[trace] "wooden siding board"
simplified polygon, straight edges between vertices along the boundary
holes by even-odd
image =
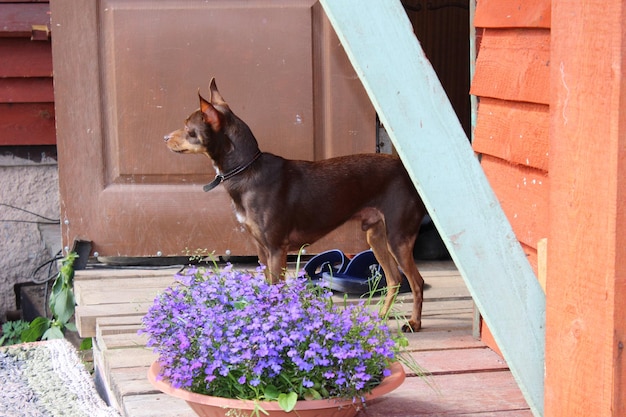
[[[529,247],[536,248],[538,240],[546,236],[548,225],[548,210],[549,190],[547,174],[543,171],[538,170],[520,165],[511,164],[504,160],[484,155],[481,164],[490,183],[496,195],[519,240]]]
[[[21,2],[8,3],[0,2],[0,37],[25,37],[30,38],[32,31],[32,25],[44,25],[49,27],[50,23],[49,4],[36,2],[29,3]]]
[[[50,21],[49,6],[47,2],[0,2],[0,65],[0,145],[54,145],[56,140],[53,86],[51,44],[47,37]],[[43,41],[31,40],[34,36],[33,25],[45,26]]]
[[[549,159],[549,106],[541,104],[514,102],[486,98],[482,98],[479,105],[473,147],[476,152],[491,155],[514,163],[547,171]]]
[[[0,38],[0,57],[3,57],[0,62],[0,78],[15,77],[53,77],[51,43],[48,41],[33,41],[23,38]],[[10,57],[10,59],[5,59],[4,57]]]
[[[489,28],[503,28],[520,27],[549,28],[551,23],[551,0],[481,0],[477,2],[474,24],[476,27]]]
[[[55,120],[54,103],[28,103],[24,104],[20,103],[16,104],[12,103],[0,103],[0,145],[52,145],[56,143]]]
[[[400,3],[371,0],[359,2],[358,7],[349,0],[336,1],[322,0],[322,4],[407,168],[485,319],[488,323],[533,412],[538,415],[543,414],[543,373],[545,296],[481,169],[438,80],[412,32],[412,28]]]
[[[496,98],[507,100],[545,104],[549,104],[550,78],[549,66],[550,62],[550,31],[546,29],[486,29],[482,39],[476,65],[476,71],[472,81],[471,94],[478,96]]]
[[[50,103],[54,101],[53,84],[52,78],[0,78],[0,103],[35,103],[39,102],[46,103]]]

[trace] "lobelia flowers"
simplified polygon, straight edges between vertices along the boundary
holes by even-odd
[[[254,272],[236,271],[230,265],[220,270],[216,269],[190,268],[176,275],[178,284],[169,288],[157,297],[143,320],[143,332],[149,335],[148,345],[158,352],[162,373],[159,377],[167,379],[174,387],[212,396],[262,401],[277,400],[287,412],[297,400],[328,398],[358,399],[377,385],[387,376],[390,363],[398,358],[400,345],[387,326],[365,300],[355,303],[334,303],[330,290],[313,284],[305,277],[289,278],[279,284],[268,284],[261,269]]]

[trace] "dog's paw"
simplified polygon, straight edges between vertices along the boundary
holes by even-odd
[[[421,328],[421,321],[409,320],[408,323],[403,325],[402,327],[402,331],[406,333],[418,332]]]

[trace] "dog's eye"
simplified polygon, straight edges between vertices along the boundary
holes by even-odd
[[[192,138],[196,138],[197,135],[196,134],[195,130],[188,130],[188,135]]]

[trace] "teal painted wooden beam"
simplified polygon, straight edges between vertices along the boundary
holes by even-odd
[[[369,96],[427,207],[431,216],[506,360],[534,415],[543,416],[545,331],[545,296],[505,215],[480,166],[440,83],[415,36],[411,25],[400,2],[396,0],[320,0]]]

